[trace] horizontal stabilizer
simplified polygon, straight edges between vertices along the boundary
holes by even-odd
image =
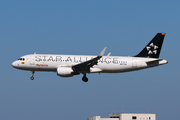
[[[162,59],[158,59],[156,60],[149,61],[145,62],[150,64],[153,63],[164,60]]]
[[[148,66],[153,66],[151,65],[156,66],[166,64],[168,63],[168,61],[163,59],[158,59],[156,60],[148,61],[146,62]]]

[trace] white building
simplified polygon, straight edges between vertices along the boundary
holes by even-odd
[[[88,118],[88,120],[119,120],[119,118],[102,118],[99,116],[93,116],[93,118]]]
[[[118,114],[109,114],[109,117],[111,118],[102,118],[99,116],[93,116],[93,118],[88,118],[88,120],[156,120],[156,115],[154,114],[146,114],[132,113],[120,113]]]

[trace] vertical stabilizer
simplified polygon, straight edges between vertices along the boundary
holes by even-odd
[[[151,40],[141,52],[137,55],[134,57],[144,57],[155,58],[159,58],[160,53],[163,42],[165,35],[165,33],[157,33],[155,37]]]

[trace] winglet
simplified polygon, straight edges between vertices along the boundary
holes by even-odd
[[[98,56],[101,56],[101,58],[104,54],[107,47],[105,47]]]
[[[111,55],[111,51],[110,53],[106,56],[110,56]]]

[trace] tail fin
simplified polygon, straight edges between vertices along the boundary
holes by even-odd
[[[163,42],[165,35],[165,33],[157,33],[156,35],[146,46],[138,55],[134,56],[135,57],[144,57],[155,58],[159,58],[160,53]]]

